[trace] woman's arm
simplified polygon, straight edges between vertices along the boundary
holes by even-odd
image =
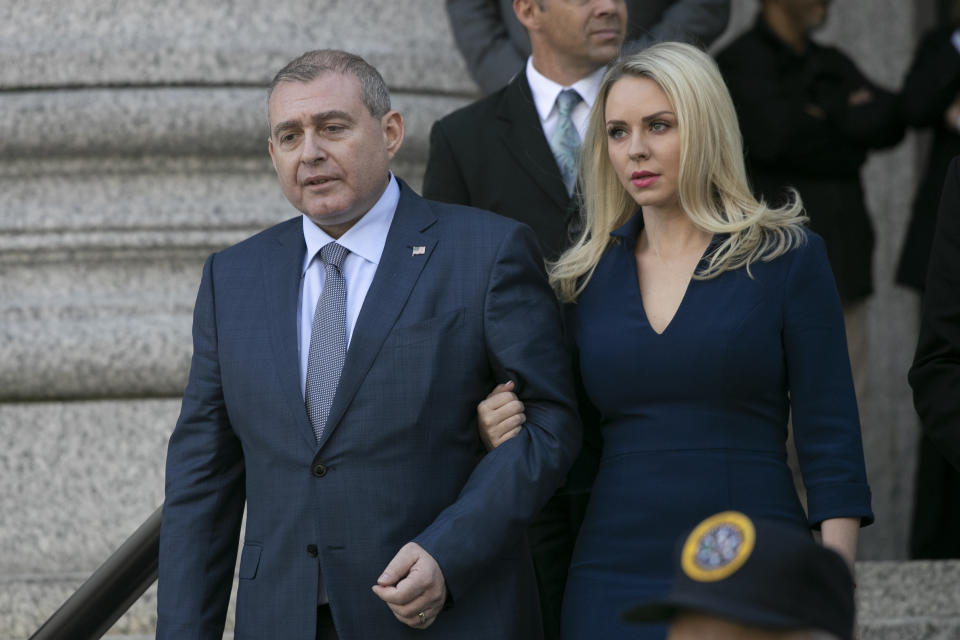
[[[846,561],[849,567],[853,573],[860,522],[860,518],[843,517],[824,520],[821,524],[822,545],[840,554]]]

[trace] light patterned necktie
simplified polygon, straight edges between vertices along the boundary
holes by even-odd
[[[342,265],[349,250],[333,241],[320,248],[319,257],[325,271],[325,282],[314,313],[309,350],[306,381],[305,400],[308,415],[318,442],[323,434],[344,363],[347,345],[346,322],[346,285],[342,272]]]
[[[574,108],[583,98],[573,89],[566,89],[561,91],[556,100],[558,115],[557,124],[549,140],[549,144],[555,158],[568,193],[572,194],[577,172],[577,157],[581,142],[579,134],[573,122],[571,115]]]

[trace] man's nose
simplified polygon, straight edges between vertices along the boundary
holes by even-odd
[[[605,15],[607,14],[616,13],[624,3],[625,0],[594,0],[594,11],[595,15]]]
[[[308,130],[305,134],[301,161],[308,164],[313,164],[326,158],[326,152],[323,143],[322,137],[314,132]]]

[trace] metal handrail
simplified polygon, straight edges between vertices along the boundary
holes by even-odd
[[[29,640],[93,640],[101,638],[157,578],[160,528],[162,507],[159,507],[81,586],[33,635]]]

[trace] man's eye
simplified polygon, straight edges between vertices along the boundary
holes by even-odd
[[[342,132],[345,128],[341,125],[327,125],[324,129],[327,133],[336,134]]]

